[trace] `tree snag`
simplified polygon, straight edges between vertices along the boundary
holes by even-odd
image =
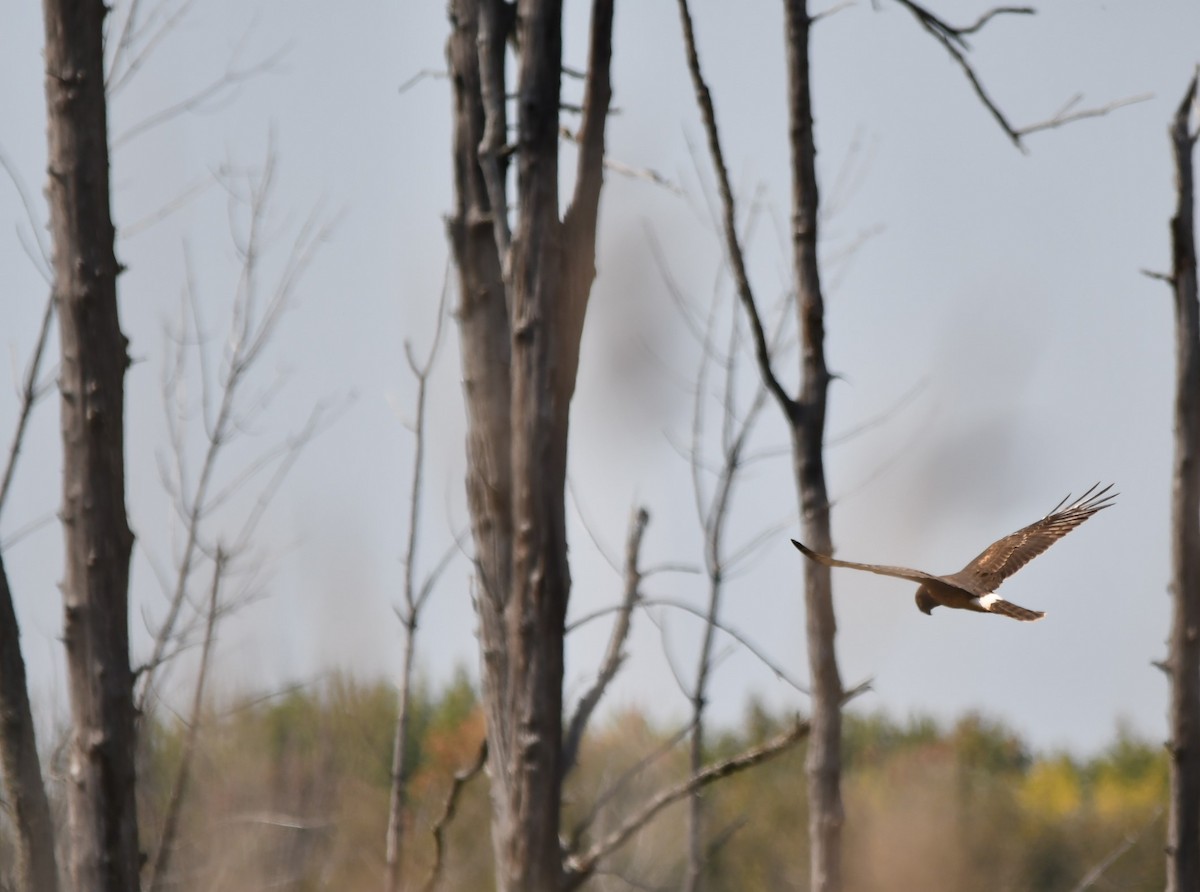
[[[50,228],[53,240],[54,293],[61,341],[60,387],[64,469],[62,519],[65,540],[64,629],[72,726],[66,779],[71,887],[96,892],[133,892],[138,889],[140,861],[134,781],[134,716],[128,648],[127,592],[132,535],[127,522],[124,493],[123,378],[128,363],[127,342],[120,329],[116,293],[117,265],[110,208],[106,102],[103,65],[103,22],[107,9],[101,0],[44,0]]]
[[[1173,616],[1167,665],[1171,681],[1170,722],[1170,808],[1169,812],[1167,890],[1173,892],[1200,889],[1200,307],[1197,303],[1197,288],[1194,225],[1194,187],[1192,155],[1197,135],[1188,129],[1197,88],[1195,74],[1169,128],[1175,164],[1177,204],[1171,223],[1172,249],[1172,284],[1176,319],[1176,367],[1175,442],[1172,493],[1171,544]]]
[[[596,221],[603,178],[604,133],[610,96],[612,0],[594,0],[577,173],[572,200],[563,218],[559,217],[558,142],[562,57],[561,0],[522,0],[516,10],[500,0],[451,0],[448,54],[454,101],[453,139],[455,203],[447,225],[461,292],[459,319],[468,424],[467,490],[475,549],[475,603],[478,614],[492,799],[497,888],[506,892],[548,892],[560,888],[563,873],[559,826],[562,761],[562,688],[564,623],[570,587],[566,548],[564,501],[569,404],[574,391],[583,321],[594,275]],[[516,145],[499,144],[508,136],[505,52],[513,23],[517,27]],[[517,163],[515,214],[510,243],[508,232],[507,164]]]
[[[811,22],[804,0],[788,0],[784,3],[788,86],[789,141],[792,176],[791,244],[801,343],[801,381],[799,397],[790,397],[773,371],[770,347],[748,277],[735,225],[735,208],[710,93],[702,77],[687,1],[679,0],[688,61],[716,174],[721,203],[726,250],[736,288],[754,337],[756,361],[765,386],[779,405],[791,432],[793,469],[798,495],[802,532],[831,553],[832,545],[823,455],[827,387],[830,379],[824,356],[824,307],[817,259],[818,199],[809,72],[808,39]],[[836,629],[829,569],[815,566],[805,569],[805,590],[807,647],[811,679],[812,714],[807,757],[811,888],[817,892],[838,892],[841,888],[841,830],[844,819],[841,791],[841,707],[845,696],[836,659]]]

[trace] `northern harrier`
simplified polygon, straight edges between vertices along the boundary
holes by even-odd
[[[1028,610],[1000,598],[994,593],[1002,582],[1094,514],[1111,505],[1117,494],[1106,495],[1112,486],[1096,491],[1099,484],[1095,485],[1068,506],[1069,495],[1043,518],[993,543],[956,574],[940,576],[901,567],[867,564],[844,561],[812,551],[796,540],[791,541],[806,557],[824,566],[850,568],[921,583],[915,595],[916,605],[928,615],[934,607],[939,606],[1000,614],[1021,621],[1035,621],[1044,617],[1044,612]]]

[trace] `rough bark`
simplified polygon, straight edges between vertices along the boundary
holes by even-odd
[[[107,9],[101,0],[44,0],[50,227],[54,246],[54,289],[61,344],[60,390],[64,472],[62,518],[65,542],[64,629],[72,726],[66,782],[72,887],[93,892],[130,892],[138,888],[139,857],[134,779],[134,716],[128,648],[127,589],[132,535],[127,522],[124,497],[123,376],[129,361],[117,311],[114,233],[110,211],[106,105],[103,72],[103,20]]]
[[[27,686],[25,667],[20,647],[19,629],[3,560],[0,554],[0,769],[17,834],[16,889],[22,892],[56,892],[58,884],[54,829],[41,771]]]
[[[1172,501],[1172,582],[1173,615],[1168,666],[1171,682],[1170,721],[1170,806],[1168,836],[1168,892],[1200,889],[1200,310],[1198,306],[1194,230],[1194,193],[1192,155],[1196,137],[1188,130],[1197,84],[1194,76],[1173,121],[1171,136],[1176,171],[1177,207],[1171,222],[1173,268],[1171,277],[1176,315],[1176,359],[1175,446]]]
[[[517,9],[517,44],[516,213],[510,246],[507,240],[505,160],[510,153],[495,141],[506,132],[504,51],[510,7],[496,0],[453,0],[448,52],[454,95],[455,207],[448,224],[462,294],[459,316],[468,417],[468,496],[476,554],[476,591],[493,808],[493,842],[498,890],[557,890],[562,883],[562,856],[558,839],[562,761],[563,629],[570,587],[566,549],[564,500],[569,403],[573,394],[584,315],[594,273],[596,217],[602,180],[603,134],[609,99],[608,73],[612,2],[595,2],[577,181],[566,219],[559,219],[558,155],[561,55],[561,0],[522,0]]]
[[[785,7],[792,198],[791,240],[801,342],[801,409],[792,426],[794,471],[799,493],[802,533],[822,553],[832,553],[829,508],[823,461],[823,446],[829,376],[824,353],[824,307],[817,259],[818,203],[808,49],[810,21],[804,0],[786,0]],[[841,706],[844,696],[835,650],[836,627],[829,568],[809,565],[805,577],[807,647],[811,679],[811,731],[807,754],[811,887],[814,892],[837,892],[842,888],[841,833],[844,817],[841,793]]]

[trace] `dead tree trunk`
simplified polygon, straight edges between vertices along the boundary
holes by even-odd
[[[564,878],[559,833],[562,743],[563,628],[571,582],[566,554],[564,497],[569,406],[574,390],[584,315],[594,273],[596,219],[602,178],[603,139],[610,94],[612,0],[595,0],[575,191],[565,217],[559,219],[558,150],[561,56],[561,0],[522,0],[517,11],[518,80],[516,145],[506,147],[505,41],[513,25],[512,6],[499,0],[452,0],[448,55],[454,95],[455,208],[447,224],[462,291],[459,318],[468,419],[468,494],[476,561],[476,591],[493,808],[493,843],[498,890],[557,891]],[[505,168],[510,155],[517,163],[515,228],[509,237]]]
[[[19,641],[19,629],[3,560],[0,555],[0,770],[17,832],[16,888],[22,892],[56,892],[58,885],[54,830],[40,766],[28,693],[25,668]]]
[[[818,203],[808,49],[810,20],[804,0],[786,0],[785,9],[789,113],[789,141],[792,172],[792,252],[801,342],[801,391],[792,426],[794,476],[797,482],[803,535],[823,554],[833,553],[823,457],[827,390],[830,379],[824,355],[824,309],[817,257]],[[814,892],[838,892],[841,888],[841,831],[844,817],[841,793],[841,738],[843,689],[835,652],[836,627],[829,568],[809,564],[805,574],[806,631],[811,683],[812,716],[807,758],[811,886]]]
[[[1170,129],[1177,184],[1177,208],[1171,222],[1173,270],[1171,275],[1176,315],[1176,356],[1175,449],[1172,503],[1172,582],[1173,616],[1168,663],[1171,685],[1170,720],[1170,806],[1168,836],[1167,892],[1200,889],[1200,309],[1198,305],[1194,229],[1194,192],[1192,154],[1196,137],[1188,128],[1198,83],[1194,75]]]
[[[62,518],[65,539],[64,628],[72,725],[67,781],[70,869],[73,888],[95,892],[132,892],[138,888],[139,858],[134,780],[134,717],[128,647],[127,592],[132,535],[127,522],[124,497],[123,376],[129,361],[118,318],[113,226],[110,213],[106,103],[103,70],[103,21],[107,8],[100,0],[44,0],[50,227],[53,239],[55,296],[61,344],[60,385],[64,475]]]
[[[702,75],[687,0],[678,0],[689,66],[714,165],[722,209],[723,232],[732,275],[754,339],[756,361],[765,387],[782,409],[791,432],[794,474],[797,485],[803,535],[826,553],[832,552],[828,501],[823,462],[823,443],[829,375],[824,356],[824,310],[817,257],[818,197],[809,75],[808,39],[811,22],[804,0],[787,0],[784,5],[789,107],[789,138],[792,172],[791,240],[801,343],[801,381],[799,397],[790,397],[773,371],[770,347],[745,266],[736,228],[735,202],[721,146],[711,95]],[[805,575],[807,649],[810,666],[812,713],[807,761],[811,883],[814,892],[838,892],[841,888],[841,830],[844,818],[841,794],[841,707],[845,697],[836,660],[835,641],[836,630],[829,569],[810,565]]]

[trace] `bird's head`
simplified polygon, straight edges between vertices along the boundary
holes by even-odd
[[[915,600],[918,607],[924,614],[931,615],[932,608],[939,606],[939,602],[935,599],[929,591],[926,586],[922,585],[918,589],[915,596]]]

